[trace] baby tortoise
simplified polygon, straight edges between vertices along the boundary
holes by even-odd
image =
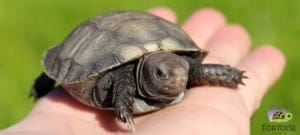
[[[227,65],[213,64],[203,64],[201,63],[207,54],[207,52],[197,47],[188,35],[175,25],[159,17],[143,12],[114,12],[95,17],[88,20],[79,26],[59,45],[51,49],[47,52],[43,62],[44,71],[35,81],[31,94],[36,98],[40,98],[52,90],[57,82],[71,95],[80,102],[86,105],[100,109],[112,109],[118,119],[134,128],[133,114],[145,113],[178,103],[182,100],[187,89],[194,86],[201,86],[206,85],[236,88],[239,84],[243,84],[242,79],[247,77],[243,75],[244,72]]]

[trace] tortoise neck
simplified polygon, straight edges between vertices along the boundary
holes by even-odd
[[[145,87],[144,89],[144,85],[142,85],[142,84],[144,80],[143,76],[144,74],[143,67],[146,60],[148,56],[142,56],[144,57],[140,58],[138,63],[136,67],[136,77],[137,91],[139,95],[140,96],[144,98],[146,98],[150,96],[154,96],[152,95],[151,94],[151,93],[146,92]]]

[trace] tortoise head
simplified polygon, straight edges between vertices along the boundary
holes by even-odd
[[[188,75],[189,65],[187,61],[181,57],[175,54],[166,52],[157,52],[145,56],[140,60],[137,69],[137,79],[138,91],[139,95],[144,98],[160,102],[168,102],[172,101],[177,98],[178,95],[186,89],[186,85],[188,80]]]

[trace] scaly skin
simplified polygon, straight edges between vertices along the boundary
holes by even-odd
[[[133,104],[134,100],[133,99],[135,95],[136,89],[136,85],[134,77],[133,72],[134,65],[127,65],[115,71],[115,74],[113,84],[113,95],[112,102],[114,106],[115,110],[115,115],[120,121],[124,123],[128,123],[130,127],[134,130],[134,123],[132,114],[133,112]]]
[[[183,57],[190,63],[189,80],[187,86],[189,88],[193,86],[202,86],[206,85],[213,86],[221,86],[231,88],[237,88],[239,84],[245,85],[242,81],[243,78],[247,78],[247,77],[243,75],[246,71],[241,71],[228,65],[214,64],[202,64],[193,59],[188,57]]]

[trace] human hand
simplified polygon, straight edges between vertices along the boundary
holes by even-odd
[[[239,69],[244,70],[249,78],[244,80],[246,86],[239,86],[239,90],[233,90],[221,87],[197,87],[190,89],[185,98],[182,102],[174,106],[168,107],[159,111],[135,117],[136,127],[136,134],[159,134],[163,133],[176,134],[200,134],[204,135],[219,134],[227,134],[234,135],[249,134],[250,122],[250,117],[257,108],[264,94],[268,89],[279,77],[284,67],[285,61],[283,55],[276,49],[268,45],[261,46],[252,52],[248,53],[251,42],[249,36],[244,28],[240,26],[227,24],[223,15],[217,11],[212,9],[203,9],[196,12],[184,23],[183,28],[201,48],[209,51],[209,54],[204,61],[204,63],[216,63],[227,64],[235,66]],[[44,97],[40,99],[31,112],[24,120],[2,132],[0,134],[80,134],[105,134],[130,133],[119,126],[116,122],[114,115],[111,111],[104,111],[91,108],[85,106],[76,101],[65,92],[60,89],[56,89]],[[164,8],[156,8],[149,11],[152,13],[175,23],[176,19],[174,14],[171,10]]]

